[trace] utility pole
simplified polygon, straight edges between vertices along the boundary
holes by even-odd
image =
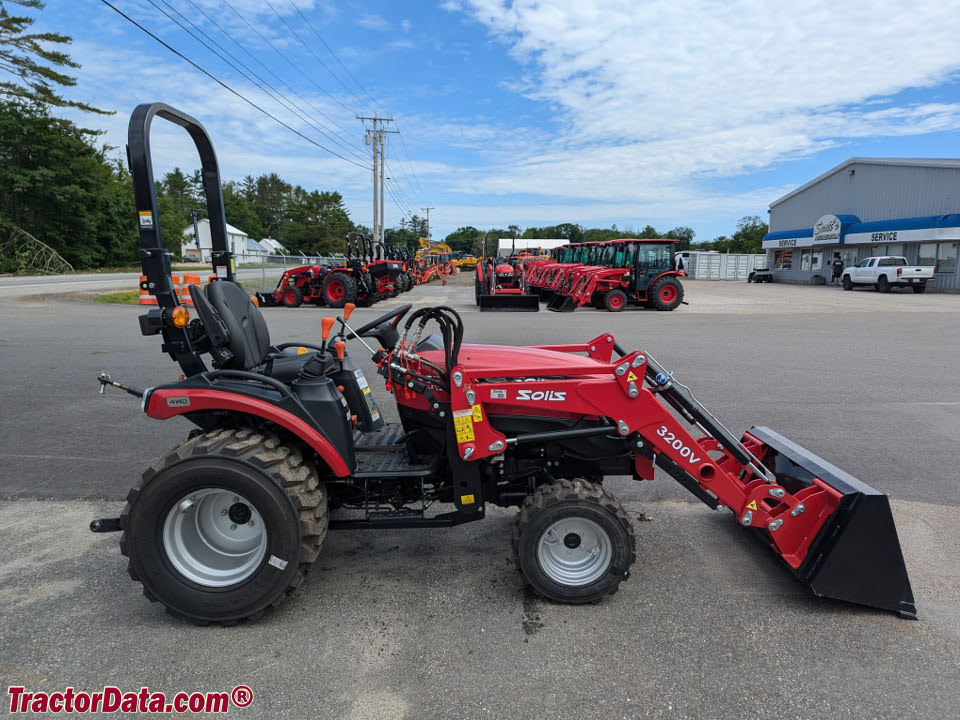
[[[432,241],[432,235],[430,231],[429,213],[431,209],[436,209],[433,207],[424,207],[420,209],[425,211],[426,215],[427,233],[427,239]]]
[[[372,146],[373,158],[372,166],[373,172],[373,211],[372,222],[373,240],[382,242],[383,236],[384,211],[383,206],[384,184],[384,146],[383,136],[385,132],[397,132],[395,131],[385,131],[381,128],[378,129],[378,123],[392,122],[392,118],[383,118],[379,116],[367,117],[358,115],[356,119],[372,122],[372,129],[368,129],[365,139],[365,143]]]

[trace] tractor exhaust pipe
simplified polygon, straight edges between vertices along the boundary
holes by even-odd
[[[917,612],[888,497],[884,494],[768,428],[755,426],[744,435],[743,443],[758,441],[763,447],[762,463],[775,474],[777,482],[795,496],[806,488],[827,486],[839,501],[811,544],[802,564],[791,572],[817,595],[892,611],[907,619],[917,619]]]

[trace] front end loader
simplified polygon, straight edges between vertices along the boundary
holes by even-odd
[[[477,264],[475,278],[475,300],[481,311],[539,312],[539,301],[537,296],[527,293],[525,282],[525,264],[518,259],[485,258]]]
[[[324,320],[319,342],[271,345],[264,317],[233,281],[215,155],[205,131],[194,118],[156,103],[137,107],[131,120],[128,151],[140,224],[142,266],[159,304],[140,319],[141,333],[164,338],[160,348],[180,364],[169,380],[141,390],[100,375],[100,383],[135,395],[148,418],[183,418],[194,427],[188,438],[142,475],[120,517],[93,520],[94,532],[119,530],[131,577],[172,614],[194,622],[230,624],[259,618],[299,585],[331,529],[436,528],[483,520],[488,504],[519,508],[512,542],[520,571],[535,593],[556,602],[591,603],[611,595],[629,576],[639,545],[624,506],[602,482],[611,475],[651,481],[657,467],[714,510],[727,511],[742,530],[756,534],[813,593],[916,617],[916,609],[887,496],[771,430],[754,426],[738,440],[669,372],[644,351],[623,349],[608,332],[578,344],[522,347],[464,344],[464,322],[451,308],[403,305],[354,329],[348,304],[341,317]],[[174,293],[159,232],[147,133],[155,116],[186,127],[200,150],[218,281],[191,290],[198,316],[193,319]],[[345,348],[354,340],[367,349],[396,404],[400,423],[384,422],[366,380]],[[291,345],[308,352],[288,355]]]

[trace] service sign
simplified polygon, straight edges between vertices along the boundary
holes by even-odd
[[[841,221],[834,215],[824,215],[818,220],[814,226],[813,239],[813,244],[840,244],[841,228]]]

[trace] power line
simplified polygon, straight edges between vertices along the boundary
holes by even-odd
[[[229,92],[242,100],[260,112],[311,144],[338,158],[363,169],[367,169],[367,167],[341,155],[300,132],[258,105],[210,73],[195,62],[191,60],[113,5],[109,0],[101,0],[101,2],[109,7],[136,27],[141,30],[173,53],[215,82]]]
[[[297,39],[332,76],[346,89],[349,90],[329,69],[325,64],[302,39],[296,31],[286,21],[268,0],[263,0]],[[333,96],[329,95],[347,111],[355,112]]]
[[[349,70],[320,35],[312,24],[296,4],[292,0],[288,0],[304,21],[310,28],[313,33],[330,53],[347,74],[357,85],[378,107],[383,114],[389,114],[378,101],[374,98]],[[351,91],[354,97],[372,111],[375,112],[368,104]]]
[[[226,0],[220,1],[229,8],[235,14],[284,60],[307,80],[330,98],[342,106],[349,110],[346,106],[322,87],[295,64],[238,11]],[[349,131],[324,114],[325,118],[349,135]]]
[[[299,112],[294,103],[289,101],[274,87],[239,60],[170,4],[167,0],[161,0],[164,4],[221,50],[244,69],[241,70],[221,55],[165,11],[152,0],[146,0],[154,7],[186,32],[198,42],[255,85],[272,99],[278,102],[287,110],[295,115],[301,120],[317,129],[322,135],[336,144],[346,152],[353,154],[355,158],[363,159],[357,152],[340,142],[338,138],[326,132],[322,126]],[[253,81],[247,73],[258,79]],[[273,93],[272,95],[266,88],[270,89]]]
[[[199,12],[216,28],[255,62],[294,95],[311,108],[318,114],[336,125],[336,122],[324,114],[322,110],[301,95],[246,48],[243,44],[238,41],[201,7],[193,0],[186,0]],[[350,139],[357,140],[351,134]],[[341,136],[337,135],[342,139],[346,139]],[[340,128],[347,132],[344,128]],[[331,130],[335,135],[335,131]]]

